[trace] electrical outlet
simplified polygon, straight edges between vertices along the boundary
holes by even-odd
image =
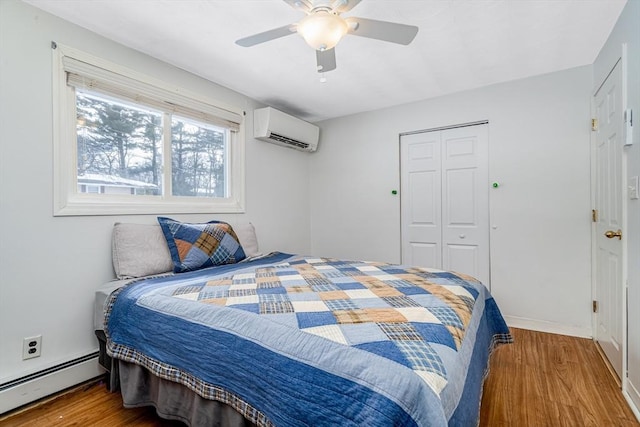
[[[37,335],[39,336],[27,337],[23,339],[23,360],[29,359],[41,356],[42,344],[42,335]]]

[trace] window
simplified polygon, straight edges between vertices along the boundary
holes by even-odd
[[[244,148],[242,112],[197,95],[67,47],[54,46],[54,96],[58,98],[54,135],[54,215],[81,215],[242,212],[244,208]]]

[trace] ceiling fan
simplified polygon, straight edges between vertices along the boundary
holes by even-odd
[[[248,47],[296,33],[300,34],[311,47],[316,50],[317,68],[318,72],[322,73],[336,69],[335,47],[344,35],[348,34],[406,45],[412,42],[418,31],[418,27],[414,26],[384,21],[353,17],[342,18],[339,14],[349,11],[362,0],[283,0],[289,5],[308,14],[297,23],[288,25],[263,32],[237,40],[236,44],[244,47]]]

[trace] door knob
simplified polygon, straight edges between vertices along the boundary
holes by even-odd
[[[620,241],[622,237],[622,233],[620,229],[619,228],[616,232],[609,230],[604,233],[606,237],[610,239],[616,237],[617,237]]]

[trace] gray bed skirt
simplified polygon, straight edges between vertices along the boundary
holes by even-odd
[[[125,407],[130,408],[134,407],[153,406],[161,418],[180,421],[192,427],[208,426],[227,427],[249,427],[255,425],[230,406],[223,403],[203,398],[185,386],[177,383],[154,376],[145,368],[135,364],[116,360],[117,366],[116,370],[119,374],[119,385]]]

